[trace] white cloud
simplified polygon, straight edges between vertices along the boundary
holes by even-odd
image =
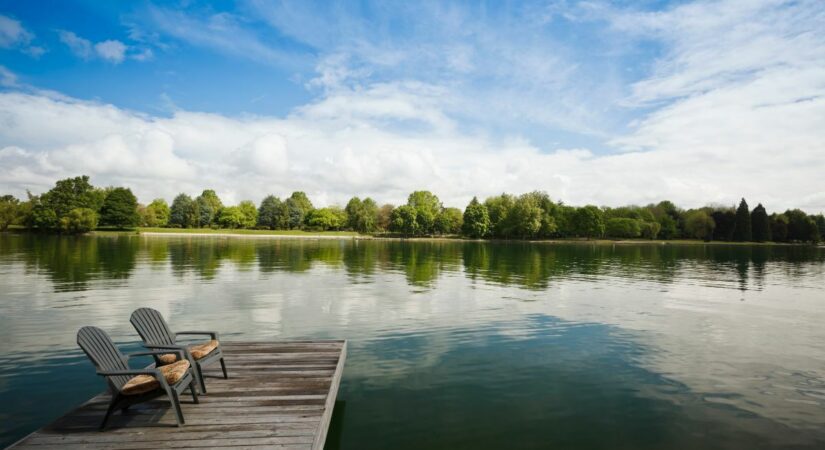
[[[128,57],[137,61],[145,62],[152,59],[154,55],[150,48],[129,46],[118,40],[111,39],[95,43],[79,36],[73,32],[59,29],[58,33],[60,40],[78,57],[85,60],[90,60],[93,58],[99,58],[113,64],[120,64]]]
[[[4,15],[0,15],[0,48],[12,48],[19,45],[24,45],[29,43],[33,39],[34,35],[25,29],[19,21]]]
[[[95,45],[95,50],[99,57],[114,64],[118,64],[124,61],[127,48],[126,45],[119,41],[115,40],[107,40],[96,44]]]
[[[270,192],[283,197],[293,190],[305,190],[318,203],[335,202],[343,205],[351,195],[372,196],[379,201],[402,202],[412,189],[430,189],[449,205],[464,206],[471,197],[541,189],[568,203],[624,204],[669,198],[684,206],[698,206],[710,202],[732,203],[742,194],[753,202],[761,201],[770,209],[800,206],[815,212],[824,209],[820,174],[825,165],[823,147],[790,147],[763,169],[762,163],[725,148],[724,142],[712,148],[669,149],[599,156],[583,149],[545,152],[522,140],[499,140],[467,134],[423,120],[416,131],[397,129],[383,116],[419,110],[424,118],[432,106],[418,100],[409,86],[395,85],[368,94],[381,100],[355,103],[351,112],[334,95],[282,118],[249,116],[237,118],[178,110],[171,118],[147,116],[103,104],[17,93],[0,93],[0,143],[0,190],[22,194],[27,187],[36,192],[46,190],[56,178],[86,173],[99,185],[128,184],[144,202],[158,196],[170,199],[180,191],[196,194],[206,187],[216,189],[229,203],[247,198],[257,201]]]
[[[71,31],[61,30],[58,33],[60,40],[69,47],[73,54],[85,60],[90,59],[93,55],[93,46],[91,41],[80,37]]]
[[[293,66],[297,60],[301,59],[301,55],[288,53],[270,45],[245,28],[234,15],[226,13],[211,14],[203,16],[191,16],[179,11],[154,7],[148,7],[146,15],[147,21],[161,32],[196,46],[206,47],[228,55],[256,61],[261,63]]]
[[[10,17],[0,14],[0,48],[7,49],[11,49],[16,48],[25,53],[36,58],[45,53],[45,48],[29,44],[35,39],[35,34],[25,29],[19,21]]]

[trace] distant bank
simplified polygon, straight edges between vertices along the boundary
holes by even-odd
[[[137,234],[143,236],[185,237],[263,238],[274,239],[328,239],[351,240],[396,240],[430,242],[446,241],[469,242],[502,242],[521,243],[525,242],[571,244],[569,243],[608,245],[726,245],[749,246],[766,246],[811,245],[806,243],[748,242],[720,241],[707,241],[692,239],[659,240],[641,239],[594,239],[572,238],[542,239],[531,240],[473,239],[456,236],[410,237],[388,234],[371,235],[345,231],[321,231],[317,232],[297,230],[257,230],[235,229],[196,229],[152,228],[141,227],[135,230],[119,231],[98,230],[93,233],[99,235],[108,235]]]

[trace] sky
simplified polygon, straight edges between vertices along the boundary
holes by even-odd
[[[666,198],[685,208],[736,204],[741,197],[775,211],[798,207],[812,213],[825,212],[825,2],[764,0],[706,1],[334,2],[244,0],[212,2],[0,0],[0,192],[19,196],[47,191],[58,179],[87,173],[97,186],[126,185],[144,202],[214,188],[227,204],[304,190],[316,205],[343,204],[354,195],[400,204],[412,190],[431,190],[448,206],[464,207],[472,197],[541,190],[568,204],[611,206],[652,203]]]

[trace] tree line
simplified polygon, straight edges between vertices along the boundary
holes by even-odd
[[[693,239],[747,242],[818,242],[825,233],[825,218],[822,214],[810,215],[799,209],[769,214],[761,203],[751,210],[743,197],[738,206],[713,206],[684,210],[667,200],[643,206],[601,207],[590,205],[576,207],[552,201],[546,193],[536,191],[519,195],[503,194],[480,201],[474,197],[464,210],[444,206],[437,196],[428,191],[416,191],[410,194],[405,205],[377,204],[373,199],[354,197],[342,208],[338,206],[315,207],[305,193],[298,191],[283,199],[270,194],[257,205],[247,199],[235,205],[224,205],[214,190],[205,190],[195,198],[181,192],[170,205],[163,199],[156,199],[147,205],[141,205],[128,187],[99,188],[92,185],[87,175],[58,181],[52,189],[40,195],[28,194],[28,199],[22,201],[8,195],[0,197],[0,230],[15,225],[34,230],[80,233],[103,227],[123,228],[147,227],[253,229],[322,231],[349,230],[361,233],[391,233],[403,236],[459,235],[471,238],[519,239],[594,238],[630,239]]]

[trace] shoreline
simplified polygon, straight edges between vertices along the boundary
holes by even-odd
[[[601,245],[719,245],[742,246],[801,246],[824,247],[820,245],[813,245],[805,243],[763,242],[708,241],[681,239],[671,240],[623,239],[619,240],[603,239],[581,239],[577,238],[563,239],[522,240],[516,239],[473,239],[447,236],[435,237],[411,237],[407,238],[395,236],[378,236],[359,234],[331,234],[303,233],[299,234],[258,233],[207,232],[153,231],[139,231],[135,233],[140,236],[157,237],[205,237],[238,238],[300,239],[347,240],[401,241],[416,242],[466,242],[489,243],[524,243],[547,244],[578,244]],[[120,232],[103,232],[103,234],[110,233],[122,233]]]
[[[301,239],[348,240],[366,240],[379,239],[366,235],[334,235],[312,234],[286,234],[244,233],[200,233],[194,232],[190,233],[184,232],[158,232],[153,231],[149,232],[138,232],[134,234],[138,236],[157,237],[208,237],[231,238],[271,239]]]
[[[753,246],[760,247],[791,246],[825,248],[825,245],[793,242],[754,242],[708,241],[685,239],[663,240],[633,239],[594,239],[572,238],[527,240],[513,239],[474,239],[457,236],[408,237],[359,234],[354,232],[312,232],[288,230],[211,230],[183,231],[176,229],[165,230],[156,228],[144,230],[139,228],[135,230],[95,230],[86,235],[103,237],[110,236],[182,237],[211,237],[233,239],[247,238],[252,239],[301,240],[357,240],[427,242],[465,242],[488,243],[529,244],[542,244],[613,245],[676,245],[703,246],[707,245],[718,246]],[[11,229],[0,233],[29,233],[25,230]]]

